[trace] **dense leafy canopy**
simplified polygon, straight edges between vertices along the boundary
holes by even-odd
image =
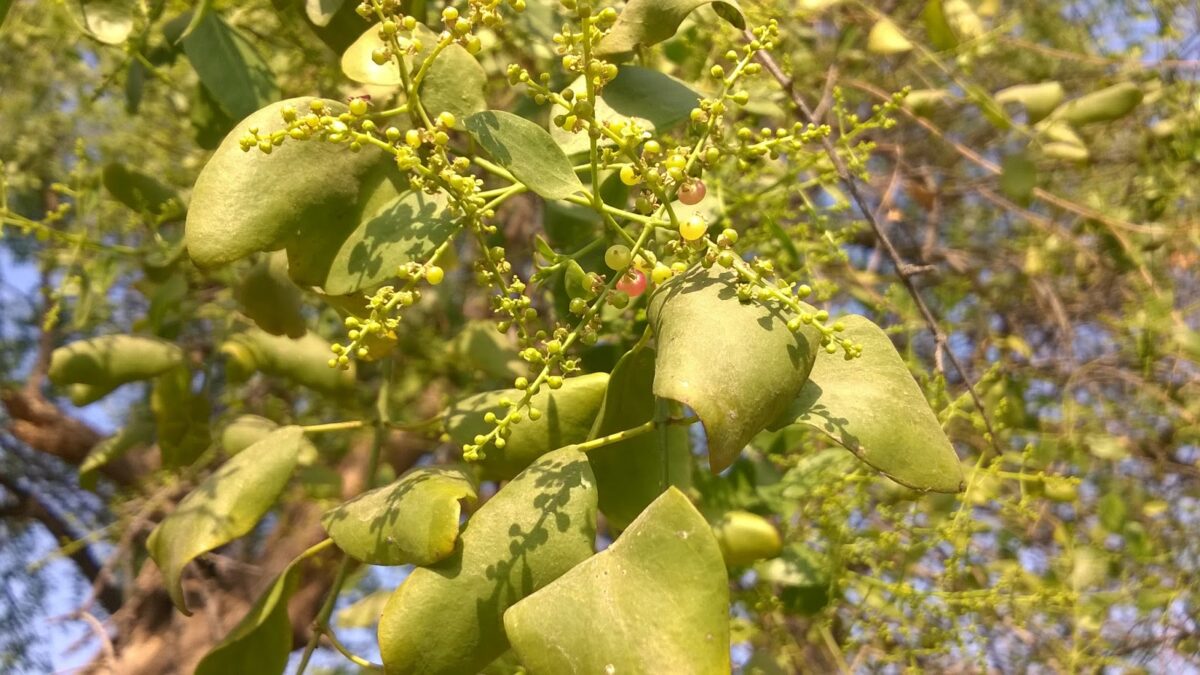
[[[119,672],[300,673],[333,663],[397,673],[499,673],[1180,670],[1197,667],[1197,464],[1200,460],[1199,105],[1196,7],[1173,0],[1099,2],[600,0],[256,0],[244,2],[0,0],[0,119],[0,540],[0,671],[61,670],[62,649],[38,650],[47,607],[72,603],[96,650],[90,669]]]

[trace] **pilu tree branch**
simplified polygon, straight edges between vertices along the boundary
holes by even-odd
[[[819,137],[823,148],[832,163],[839,178],[845,185],[855,205],[869,224],[896,271],[897,275],[918,308],[928,329],[935,339],[935,352],[944,351],[952,366],[964,383],[974,404],[979,411],[989,435],[989,441],[996,449],[996,433],[984,404],[964,366],[947,344],[948,338],[914,282],[913,277],[920,273],[919,268],[909,264],[904,260],[875,215],[876,211],[863,194],[859,182],[848,168],[828,135]],[[793,82],[768,52],[760,49],[755,57],[781,86],[806,121],[815,124],[819,124],[819,119],[793,86]],[[743,33],[748,41],[755,41],[754,35],[748,30]]]

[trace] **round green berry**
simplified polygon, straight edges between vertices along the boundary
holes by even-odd
[[[625,269],[630,264],[631,258],[631,250],[626,246],[619,243],[608,248],[605,254],[605,262],[608,267],[615,271],[620,271]]]

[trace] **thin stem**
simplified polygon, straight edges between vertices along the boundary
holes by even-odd
[[[312,634],[304,650],[296,675],[303,675],[322,635],[332,636],[332,632],[329,628],[329,621],[349,571],[351,560],[349,556],[342,554],[332,585],[312,625]],[[386,363],[384,383],[380,386],[376,399],[378,416],[374,423],[375,432],[366,473],[365,490],[372,489],[377,471],[382,446],[387,434],[387,415],[388,387],[394,362],[389,359]],[[332,544],[332,540],[327,540],[321,544]]]
[[[310,434],[357,429],[364,427],[364,422],[360,420],[301,426],[301,428],[306,434]]]
[[[964,383],[983,420],[993,447],[997,444],[997,436],[984,404],[961,361],[948,346],[948,338],[913,281],[911,272],[888,235],[875,216],[875,209],[871,208],[859,187],[859,182],[850,171],[829,137],[825,135],[821,139],[824,151],[831,161],[838,176],[845,185],[852,199],[872,229],[894,267],[904,287],[916,305],[928,329],[935,339],[937,349],[944,350],[952,365]],[[757,58],[766,70],[774,77],[789,96],[796,107],[810,124],[816,124],[812,111],[770,54],[765,51],[758,51]],[[747,30],[744,34],[749,41],[756,38]]]
[[[699,421],[699,417],[691,416],[692,417],[660,420],[651,420],[635,427],[603,436],[598,438],[571,446],[575,449],[585,453],[592,450],[643,435],[661,427],[669,425],[689,425]]]
[[[381,671],[385,668],[380,664],[376,664],[353,653],[337,638],[335,633],[331,630],[326,630],[323,634],[334,648],[350,661],[363,668],[375,671]]]

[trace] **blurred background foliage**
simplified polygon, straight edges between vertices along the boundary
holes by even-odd
[[[795,427],[764,435],[721,477],[697,473],[694,492],[705,514],[741,510],[768,517],[782,533],[783,554],[733,571],[735,663],[747,672],[946,671],[1196,672],[1200,667],[1200,542],[1200,181],[1200,7],[1185,0],[951,0],[879,2],[743,1],[751,25],[778,19],[781,39],[773,53],[791,90],[828,113],[834,130],[853,129],[874,205],[945,338],[935,338],[873,234],[819,154],[728,166],[705,180],[724,204],[718,220],[746,233],[746,248],[775,261],[785,276],[812,284],[821,308],[865,313],[890,331],[959,451],[969,480],[962,495],[921,495],[895,485]],[[299,423],[353,416],[365,399],[312,397],[270,377],[226,387],[214,348],[240,322],[232,289],[250,264],[203,273],[179,257],[182,207],[207,154],[241,116],[270,101],[241,100],[205,73],[215,52],[176,44],[191,7],[173,0],[40,2],[0,0],[0,159],[3,163],[0,254],[0,424],[0,671],[41,671],[63,662],[67,640],[41,641],[51,619],[87,625],[80,653],[125,672],[155,672],[166,663],[193,664],[224,633],[172,615],[157,579],[143,569],[146,532],[196,476],[161,470],[153,438],[141,439],[83,488],[78,468],[94,445],[128,421],[153,416],[148,387],[130,385],[102,403],[78,410],[43,381],[48,349],[77,337],[134,330],[177,340],[202,365],[213,414],[195,422],[215,434],[236,410]],[[406,422],[429,418],[447,398],[511,380],[512,347],[475,323],[487,316],[486,295],[468,283],[448,284],[406,317],[393,403]],[[302,1],[203,3],[242,37],[269,97],[389,95],[341,76],[340,54],[366,26],[347,1],[319,27]],[[311,470],[268,525],[203,562],[231,595],[209,615],[214,626],[228,628],[243,614],[248,592],[303,548],[321,506],[348,492],[363,439],[320,438],[324,468]],[[542,120],[548,115],[504,81],[507,63],[554,72],[550,38],[563,21],[558,5],[530,0],[526,12],[487,36],[482,53],[491,105]],[[673,39],[639,56],[644,64],[698,85],[711,62],[743,39],[706,8],[687,20]],[[545,232],[558,247],[597,236],[599,224],[530,199],[505,207],[499,240],[519,270],[532,264],[532,235]],[[799,118],[780,83],[761,76],[733,126],[740,129],[788,127]],[[1140,96],[1131,108],[1067,123],[1037,119],[1047,104],[1131,84]],[[399,473],[429,452],[445,460],[452,448],[398,432],[383,470]],[[615,329],[582,357],[588,369],[606,370],[640,332]],[[310,301],[308,327],[331,340],[343,329],[333,308]],[[993,436],[946,356],[948,350],[963,362],[985,403]],[[903,98],[890,126],[859,124],[896,93]],[[50,612],[47,599],[56,584],[77,589],[77,604]],[[315,611],[323,581],[293,601],[293,616]],[[365,573],[355,595],[380,585]],[[1032,91],[1010,88],[1052,82],[1061,86]],[[294,620],[300,643],[308,622]],[[362,379],[382,377],[367,364]]]

